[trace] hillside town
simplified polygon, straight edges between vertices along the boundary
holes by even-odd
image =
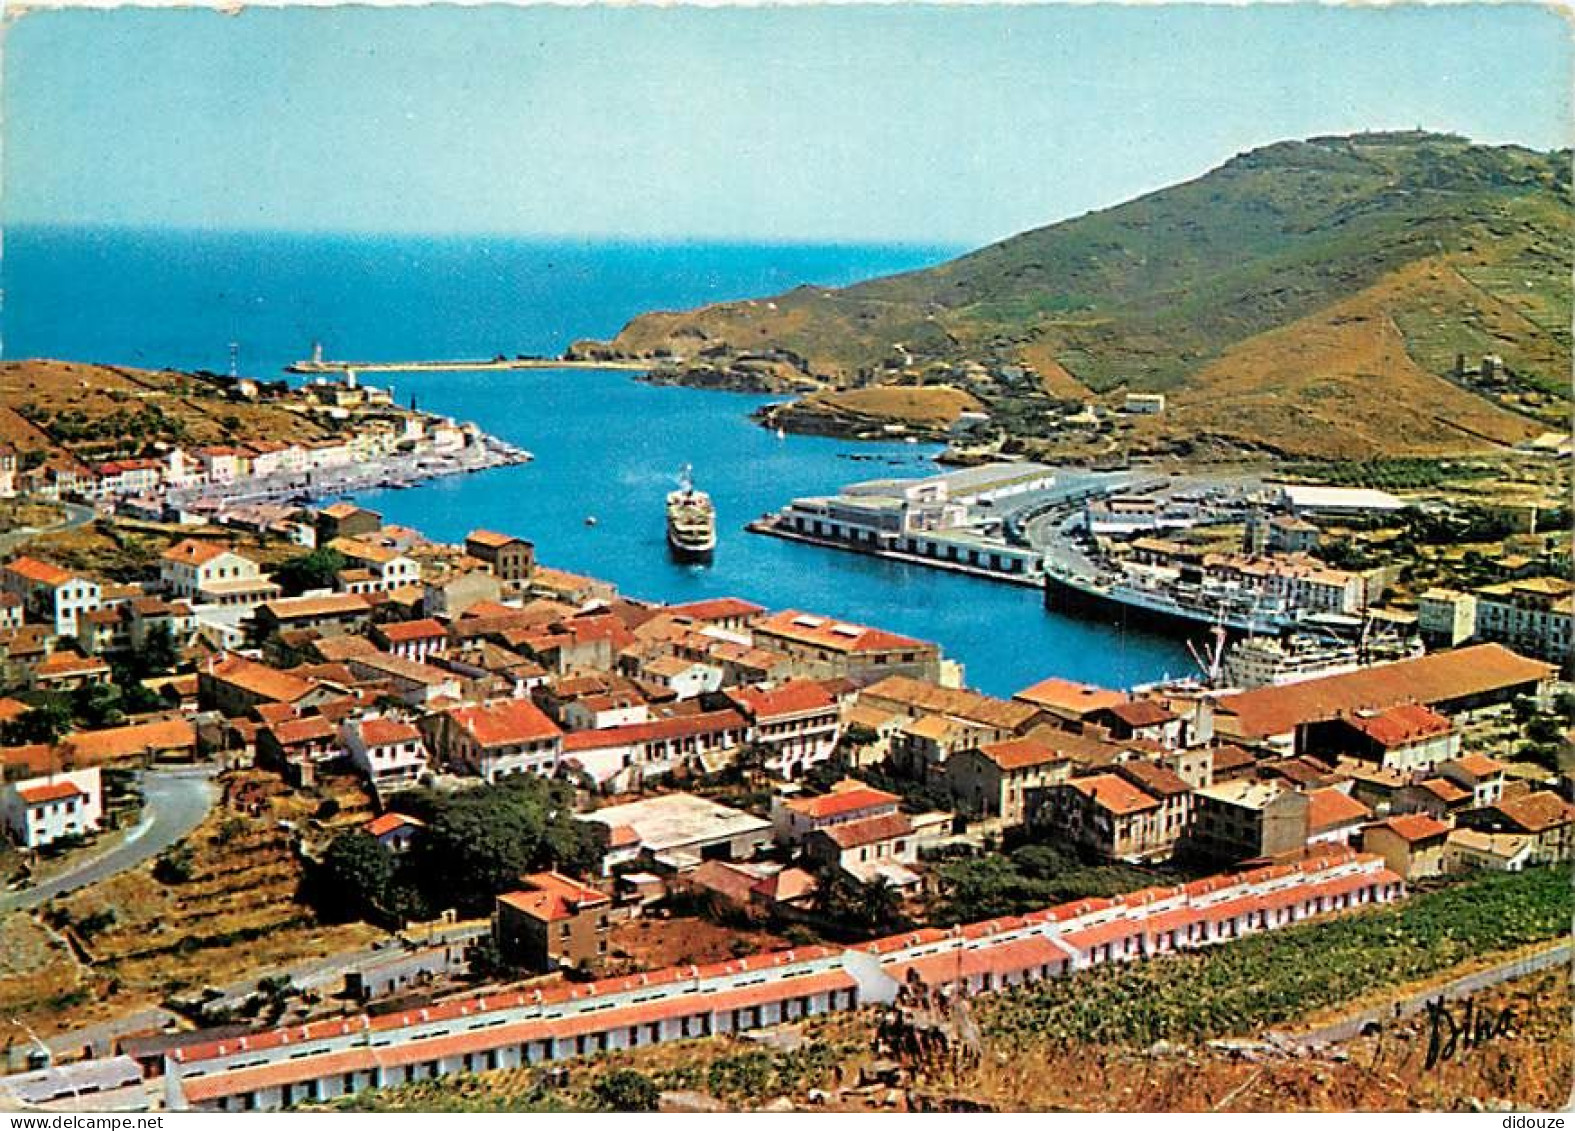
[[[294,548],[271,569],[241,550],[235,515],[200,524],[161,517],[166,546],[148,577],[118,581],[22,552],[0,566],[0,764],[11,890],[23,892],[121,837],[156,804],[134,781],[183,767],[218,775],[225,823],[279,836],[281,859],[307,879],[297,899],[405,940],[393,954],[346,965],[338,996],[291,992],[260,1015],[256,991],[215,992],[184,1004],[179,1024],[85,1040],[57,1059],[20,1048],[22,1076],[65,1094],[81,1074],[107,1079],[129,1107],[270,1110],[412,1081],[755,1029],[896,1000],[907,981],[970,995],[1233,940],[1359,906],[1397,901],[1442,877],[1534,870],[1575,856],[1574,699],[1567,680],[1570,587],[1545,578],[1504,583],[1476,595],[1475,617],[1431,611],[1424,625],[1437,649],[1233,687],[1216,672],[1142,688],[1106,688],[1050,677],[1002,698],[977,692],[940,644],[802,609],[768,609],[739,596],[660,606],[539,562],[528,538],[484,529],[445,545],[349,501],[321,507],[284,506],[259,534]],[[1027,849],[1058,860],[1070,902],[1023,897],[999,906],[967,896]],[[153,876],[178,891],[195,866],[179,843],[159,853]],[[1226,556],[1206,566],[1250,573],[1259,559]],[[1307,586],[1330,579],[1279,565]],[[704,960],[681,940],[710,937]],[[1151,538],[1133,554],[1172,554]]]

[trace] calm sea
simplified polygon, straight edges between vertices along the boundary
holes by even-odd
[[[622,372],[538,371],[525,373],[400,375],[393,379],[399,400],[472,421],[536,454],[533,464],[362,496],[390,519],[449,540],[481,525],[531,537],[548,564],[608,578],[632,596],[671,601],[734,593],[774,607],[803,607],[935,639],[965,664],[971,684],[1000,695],[1052,674],[1120,686],[1189,670],[1184,649],[1168,638],[1049,615],[1036,592],[746,534],[742,524],[795,495],[826,492],[849,480],[932,471],[929,447],[775,435],[750,423],[748,413],[769,398],[646,386]],[[322,341],[329,356],[380,360],[559,352],[574,338],[609,336],[640,311],[767,294],[803,283],[834,285],[939,261],[951,248],[550,242],[489,238],[367,238],[23,228],[5,233],[3,347],[6,358],[47,356],[139,366],[226,369],[235,342],[243,373],[269,377]],[[720,545],[711,566],[676,565],[665,554],[662,501],[685,462],[718,505]]]

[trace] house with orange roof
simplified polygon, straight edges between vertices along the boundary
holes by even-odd
[[[249,606],[280,596],[280,588],[263,577],[258,563],[234,551],[227,542],[209,539],[187,538],[167,549],[159,558],[160,584],[168,595],[197,603],[230,606]]]
[[[21,556],[0,567],[0,590],[13,594],[21,601],[27,616],[51,626],[58,636],[76,636],[78,631],[77,618],[83,612],[99,608],[102,603],[102,588],[98,582],[37,558]]]
[[[288,780],[302,788],[314,785],[319,768],[344,756],[345,750],[338,729],[332,721],[320,715],[314,714],[263,725],[257,735],[257,763],[276,769]]]
[[[839,824],[894,814],[899,810],[901,799],[898,795],[874,788],[856,779],[846,778],[834,784],[829,792],[815,796],[801,796],[794,793],[799,787],[782,787],[772,796],[771,813],[774,837],[781,844],[792,846],[800,844],[809,833]]]
[[[1460,750],[1461,736],[1447,717],[1421,703],[1402,703],[1383,709],[1366,709],[1309,724],[1301,730],[1299,752],[1325,758],[1351,757],[1367,761],[1382,769],[1410,773],[1427,772],[1457,756]]]
[[[1447,822],[1474,805],[1474,792],[1441,775],[1414,779],[1396,792],[1391,808],[1394,813],[1420,812]]]
[[[33,670],[30,683],[37,690],[70,691],[86,684],[108,680],[112,670],[107,662],[97,657],[84,657],[69,649],[58,649],[42,660]],[[85,614],[79,620],[79,626],[86,626]]]
[[[1307,791],[1308,804],[1306,844],[1328,843],[1348,844],[1360,834],[1362,827],[1374,816],[1370,809],[1344,789],[1335,785]]]
[[[600,890],[554,871],[524,875],[522,889],[497,896],[492,931],[505,960],[542,972],[563,969],[595,969],[607,958],[613,910],[611,898]]]
[[[159,760],[194,760],[198,751],[197,729],[187,717],[172,717],[100,729],[75,732],[61,739],[60,747],[70,762],[76,765],[146,764]]]
[[[1182,745],[1186,734],[1185,719],[1163,703],[1154,699],[1137,699],[1102,707],[1089,712],[1086,721],[1102,728],[1115,740],[1123,742],[1135,740],[1153,742],[1167,749],[1175,749]]]
[[[314,516],[318,545],[325,546],[339,538],[356,538],[377,533],[383,527],[383,518],[380,513],[343,500],[319,509]]]
[[[85,836],[97,830],[102,818],[102,792],[99,768],[89,767],[10,782],[0,787],[0,823],[17,846],[30,850],[41,848],[65,838]]]
[[[506,699],[482,704],[463,706],[429,715],[420,723],[433,753],[449,766],[492,782],[520,773],[550,776],[556,774],[563,751],[563,731],[528,699]]]
[[[837,677],[864,679],[897,674],[928,680],[941,678],[941,652],[936,644],[863,625],[790,609],[756,619],[750,630],[756,645],[788,655],[798,664],[800,674],[814,678]]]
[[[1539,790],[1500,800],[1487,808],[1470,810],[1461,814],[1459,824],[1482,832],[1518,834],[1530,837],[1532,842],[1530,862],[1534,864],[1565,863],[1575,858],[1575,806],[1551,791]]]
[[[806,857],[823,865],[833,865],[864,883],[883,882],[899,891],[915,888],[922,879],[910,866],[917,861],[919,844],[909,815],[898,812],[825,826],[810,833],[804,839],[803,846]]]
[[[1025,738],[1015,738],[958,751],[947,760],[945,766],[946,780],[958,809],[973,816],[998,819],[1008,826],[1023,824],[1027,818],[1027,801],[1033,790],[1045,789],[1068,780],[1074,768],[1071,758],[1059,748],[1032,735]]]
[[[1164,818],[1165,805],[1161,799],[1111,771],[1078,777],[1034,793],[1029,805],[1030,823],[1106,858],[1134,861],[1166,859],[1174,852],[1180,830],[1167,828]]]
[[[1390,869],[1408,881],[1440,875],[1445,871],[1446,848],[1452,831],[1450,825],[1421,813],[1392,816],[1367,826],[1362,832],[1362,851],[1380,854]]]
[[[384,848],[393,853],[400,854],[407,852],[426,827],[425,822],[413,816],[397,812],[386,812],[362,825],[365,832],[377,840]]]
[[[806,770],[830,758],[841,734],[841,709],[837,698],[819,682],[794,678],[772,687],[736,687],[724,693],[727,699],[751,724],[750,741],[764,752],[766,771],[783,780],[795,780]]]
[[[447,650],[448,638],[445,626],[433,618],[422,618],[417,620],[389,622],[375,625],[372,630],[372,639],[385,651],[409,660],[423,661],[431,656],[443,654]]]
[[[621,792],[669,777],[682,767],[698,772],[713,772],[733,763],[749,732],[748,722],[736,711],[726,709],[651,718],[643,722],[601,729],[577,731],[562,738],[563,757],[605,792]]]
[[[205,709],[215,709],[228,718],[244,715],[260,703],[283,703],[301,709],[312,706],[332,696],[332,691],[321,688],[316,682],[231,653],[204,663],[198,673],[198,700]]]
[[[1307,844],[1309,797],[1281,779],[1238,778],[1195,791],[1190,844],[1204,855],[1227,861],[1270,858],[1301,852]]]
[[[667,606],[665,612],[718,628],[740,632],[747,631],[755,619],[766,613],[765,607],[734,597],[707,599]]]
[[[467,535],[464,545],[467,554],[486,563],[494,576],[500,581],[504,592],[512,594],[523,592],[528,588],[535,565],[534,543],[516,536],[487,530],[476,530]]]
[[[1265,687],[1221,698],[1215,708],[1215,732],[1229,740],[1291,747],[1300,728],[1364,710],[1380,711],[1405,703],[1419,703],[1447,716],[1464,715],[1511,702],[1520,696],[1544,700],[1556,671],[1552,665],[1520,656],[1501,645],[1491,642],[1284,685]]]
[[[1108,689],[1058,677],[1051,677],[1029,686],[1013,695],[1013,700],[1033,707],[1066,722],[1081,722],[1093,712],[1125,703],[1129,697],[1126,692]]]
[[[1503,797],[1507,770],[1505,764],[1478,752],[1471,752],[1438,765],[1439,776],[1472,793],[1472,808],[1479,808],[1495,804]]]
[[[340,737],[352,763],[380,798],[392,791],[414,788],[429,769],[428,753],[420,730],[411,722],[391,717],[374,716],[362,718],[347,718],[340,726]]]

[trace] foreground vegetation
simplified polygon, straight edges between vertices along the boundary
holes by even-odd
[[[1575,904],[1566,868],[1545,867],[1518,874],[1473,877],[1381,909],[1244,939],[1206,952],[1089,971],[1066,982],[1054,981],[979,1001],[980,1023],[986,1034],[1006,1048],[1023,1049],[1047,1039],[1145,1048],[1158,1040],[1193,1042],[1248,1033],[1356,1000],[1375,991],[1437,975],[1471,960],[1567,935]]]

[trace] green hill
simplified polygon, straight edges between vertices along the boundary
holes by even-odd
[[[1196,434],[1198,406],[1219,403],[1220,380],[1267,382],[1232,394],[1288,399],[1261,417],[1262,434],[1229,426],[1202,429],[1228,445],[1310,454],[1361,454],[1369,440],[1348,436],[1325,452],[1317,439],[1294,436],[1306,396],[1316,395],[1336,422],[1344,411],[1368,415],[1369,434],[1387,438],[1386,450],[1405,449],[1404,421],[1368,413],[1395,365],[1405,370],[1406,396],[1430,398],[1429,380],[1451,383],[1430,415],[1437,433],[1410,450],[1467,450],[1511,442],[1564,424],[1571,359],[1571,154],[1477,145],[1458,137],[1408,131],[1278,143],[1237,156],[1204,176],[1101,211],[1024,233],[933,268],[832,290],[803,287],[771,299],[721,304],[690,312],[645,314],[608,343],[581,343],[576,351],[657,358],[672,380],[779,388],[948,383],[972,392],[1015,437],[1060,435],[1054,400],[1139,390],[1167,392]],[[1297,359],[1300,327],[1319,328],[1319,313],[1336,310],[1401,344],[1398,350],[1342,334]],[[1165,425],[1146,422],[1121,443],[1163,446],[1175,437]],[[1286,364],[1319,380],[1282,390],[1275,385]],[[1475,372],[1484,353],[1503,358],[1503,370],[1483,376]]]

